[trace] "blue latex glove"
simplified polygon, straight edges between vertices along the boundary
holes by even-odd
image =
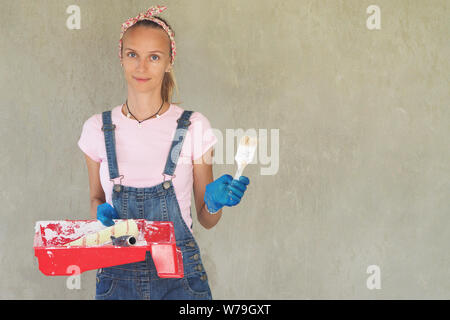
[[[118,219],[120,218],[115,208],[110,205],[108,202],[102,204],[97,207],[97,219],[102,222],[102,224],[108,227],[113,225],[115,224],[113,220],[111,219]]]
[[[239,180],[233,179],[232,175],[225,174],[216,180],[207,185],[205,193],[204,198],[207,208],[210,213],[215,213],[220,210],[224,206],[233,206],[237,205],[240,201],[250,181],[248,177],[242,176],[239,177]]]

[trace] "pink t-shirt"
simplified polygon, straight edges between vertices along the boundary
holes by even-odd
[[[114,107],[111,114],[112,123],[116,125],[115,134],[115,140],[117,160],[119,174],[124,176],[121,182],[122,185],[140,188],[153,186],[161,183],[165,180],[162,175],[177,126],[177,121],[184,110],[177,105],[171,104],[168,110],[159,117],[143,121],[140,128],[137,121],[126,117],[121,111],[122,105]],[[190,118],[191,123],[185,137],[172,182],[184,221],[189,228],[191,227],[191,200],[193,185],[193,161],[199,158],[211,147],[216,143],[217,139],[212,130],[208,119],[202,114],[198,112],[193,112]],[[113,182],[110,181],[104,135],[102,129],[102,114],[100,113],[92,116],[85,121],[78,144],[82,151],[95,161],[100,163],[100,174],[101,184],[105,193],[106,202],[112,205],[112,194]],[[119,183],[120,179],[116,177],[115,182]],[[166,180],[171,178],[166,175]]]

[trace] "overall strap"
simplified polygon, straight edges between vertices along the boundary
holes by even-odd
[[[114,136],[116,125],[112,124],[111,115],[111,111],[104,111],[102,114],[102,119],[103,123],[102,130],[104,133],[105,142],[109,171],[110,181],[118,177],[119,177],[115,145],[115,134]]]
[[[178,124],[176,129],[175,134],[167,159],[164,171],[162,176],[166,175],[173,176],[178,160],[182,147],[188,128],[191,123],[189,119],[193,112],[194,111],[187,111],[185,110],[177,121]]]

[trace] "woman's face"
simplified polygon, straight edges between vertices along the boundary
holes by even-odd
[[[170,70],[170,40],[167,34],[164,30],[140,26],[127,30],[122,39],[122,61],[125,77],[129,85],[139,91],[143,91],[156,90],[160,89],[165,73]],[[149,79],[146,81],[139,81],[135,79]]]

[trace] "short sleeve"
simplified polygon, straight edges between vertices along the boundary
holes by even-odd
[[[78,145],[81,150],[93,160],[96,162],[101,162],[101,159],[99,155],[99,140],[101,137],[101,129],[99,126],[96,115],[94,115],[84,122],[80,138],[78,142]]]
[[[196,160],[203,156],[206,151],[216,144],[218,140],[214,133],[212,129],[209,121],[204,115],[199,112],[194,112],[191,116],[190,120],[191,124],[189,128],[191,135],[192,161]]]

